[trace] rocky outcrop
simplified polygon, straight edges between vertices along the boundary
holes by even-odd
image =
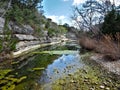
[[[30,35],[34,34],[34,29],[29,25],[18,25],[15,23],[11,21],[10,21],[8,25],[9,29],[12,30],[13,33],[16,34],[23,34]],[[3,32],[4,25],[5,23],[5,19],[0,17],[0,34],[4,33]]]
[[[70,32],[69,31],[66,35],[66,37],[71,39],[76,40],[77,38],[75,34],[76,33]]]
[[[31,41],[38,40],[38,38],[32,35],[19,34],[14,34],[15,38],[16,38],[20,41]]]
[[[29,35],[34,34],[34,29],[29,25],[22,25],[20,26],[16,24],[11,21],[10,23],[9,21],[9,25],[8,25],[10,29],[10,31],[11,29],[13,33],[18,34],[25,34]]]
[[[34,29],[29,25],[18,25],[14,22],[10,21],[8,25],[9,30],[11,30],[13,34],[13,37],[17,39],[18,43],[16,45],[16,50],[24,49],[26,47],[38,44],[40,43],[39,39],[37,37],[33,36],[34,32]],[[0,17],[0,37],[4,37],[6,35],[3,35],[3,30],[5,22],[5,19]]]
[[[42,43],[39,41],[21,41],[17,43],[16,46],[16,50],[20,50],[26,47],[36,45]]]
[[[29,53],[30,52],[31,52],[39,48],[51,45],[55,45],[56,44],[61,43],[61,41],[57,41],[57,42],[48,43],[44,44],[40,44],[32,46],[29,46],[25,48],[15,52],[12,52],[12,56],[13,58],[17,58],[21,56],[23,56]]]
[[[17,51],[22,50],[23,50],[28,47],[31,46],[37,45],[45,43],[56,42],[60,41],[60,40],[65,38],[61,37],[52,37],[50,38],[48,34],[48,31],[46,30],[41,30],[42,34],[43,33],[41,37],[37,38],[39,37],[34,36],[34,32],[35,30],[29,25],[19,25],[16,23],[11,21],[8,23],[8,27],[10,31],[11,30],[13,34],[13,37],[17,39],[16,40],[19,42],[16,44],[16,49]],[[4,37],[6,35],[1,34],[3,33],[4,23],[5,25],[5,20],[4,18],[0,18],[0,37]],[[43,26],[44,28],[44,25]]]

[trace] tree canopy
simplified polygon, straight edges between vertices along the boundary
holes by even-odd
[[[105,16],[103,24],[101,30],[103,34],[112,34],[113,36],[118,32],[120,32],[120,12],[114,9],[111,10],[113,11],[107,12],[109,13]]]
[[[111,10],[112,5],[110,1],[107,0],[99,2],[94,0],[88,0],[80,6],[78,6],[74,7],[74,13],[72,17],[73,20],[76,21],[77,25],[79,26],[81,30],[86,29],[90,30],[91,31],[93,30],[93,26],[96,24],[100,24],[102,21],[103,23],[104,17],[107,13],[107,12]]]
[[[84,30],[82,31],[86,30],[90,31],[92,34],[96,34],[96,31],[98,34],[98,32],[102,33],[101,32],[104,34],[115,34],[116,32],[120,32],[120,6],[115,6],[115,4],[110,2],[110,0],[98,1],[92,0],[88,0],[80,6],[75,6],[74,9],[74,13],[72,17],[72,18],[76,23],[79,26],[80,30]]]
[[[35,14],[38,10],[42,10],[42,5],[41,4],[43,0],[2,0],[2,2],[0,3],[5,4],[3,7],[0,7],[5,10],[1,17],[5,17],[9,18],[9,19],[14,21],[21,22],[24,20],[24,21],[30,19],[35,19]]]

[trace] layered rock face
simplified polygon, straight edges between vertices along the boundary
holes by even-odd
[[[11,30],[13,34],[13,37],[17,39],[18,41],[18,43],[16,45],[16,50],[24,49],[26,47],[33,45],[39,44],[40,42],[40,40],[32,34],[34,34],[34,29],[29,25],[18,25],[11,21],[10,21],[8,25],[10,31]],[[5,19],[0,17],[0,36],[1,38],[5,36],[3,34],[4,30],[3,32],[5,21]]]
[[[29,25],[24,25],[20,26],[15,24],[16,23],[10,22],[9,21],[9,25],[8,25],[10,29],[10,31],[11,29],[13,33],[16,34],[21,34],[30,35],[34,34],[34,29]]]
[[[29,25],[21,25],[21,26],[14,23],[15,22],[10,21],[8,25],[9,29],[12,30],[13,33],[16,34],[21,34],[30,35],[34,34],[34,29]],[[3,32],[4,25],[5,23],[5,19],[0,17],[0,34],[4,33]]]
[[[14,22],[10,21],[8,24],[9,31],[10,30],[11,30],[13,37],[17,39],[18,43],[16,44],[16,48],[17,52],[19,50],[21,50],[27,47],[40,44],[43,43],[57,42],[57,41],[61,40],[62,37],[55,37],[55,36],[50,38],[48,34],[48,31],[46,30],[41,30],[42,34],[42,36],[37,37],[33,34],[35,34],[35,30],[29,25],[19,25]],[[0,17],[0,38],[4,37],[5,35],[3,34],[4,32],[3,28],[4,30],[5,19]]]
[[[34,35],[30,35],[20,34],[14,34],[15,38],[16,38],[20,41],[16,44],[16,50],[20,50],[25,48],[26,47],[34,45],[40,44],[40,42],[38,38],[33,36]]]

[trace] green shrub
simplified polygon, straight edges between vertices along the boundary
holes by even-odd
[[[56,35],[55,30],[53,28],[49,28],[48,31],[48,35],[51,37]]]
[[[21,23],[23,23],[24,17],[23,19],[24,16],[23,11],[17,6],[15,6],[7,12],[6,17],[6,18],[10,20],[15,21],[20,24]]]
[[[114,36],[117,32],[120,32],[120,12],[116,11],[118,10],[112,9],[112,11],[111,11],[105,16],[103,26],[102,24],[102,29],[101,30],[103,34],[107,34],[110,35],[110,34]]]
[[[13,36],[12,32],[8,27],[8,19],[6,19],[5,22],[3,31],[3,35],[0,40],[0,52],[10,53],[8,52],[12,51],[16,49],[16,45],[17,41]]]

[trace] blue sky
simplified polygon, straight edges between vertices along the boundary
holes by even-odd
[[[71,18],[70,18],[72,14],[72,9],[74,2],[75,1],[77,0],[43,0],[43,7],[45,8],[43,8],[45,12],[44,15],[47,17],[52,19],[53,21],[59,23],[57,24],[61,23],[62,24],[67,23],[71,24]]]
[[[43,9],[45,13],[43,14],[48,18],[50,18],[55,22],[59,24],[62,24],[67,23],[71,25],[73,24],[71,23],[72,21],[70,17],[71,17],[73,12],[72,11],[72,7],[75,5],[79,6],[81,4],[87,0],[43,0]],[[120,0],[115,0],[117,2],[115,3],[120,3]],[[101,0],[96,0],[99,1]],[[110,0],[112,1],[114,0],[112,0]]]

